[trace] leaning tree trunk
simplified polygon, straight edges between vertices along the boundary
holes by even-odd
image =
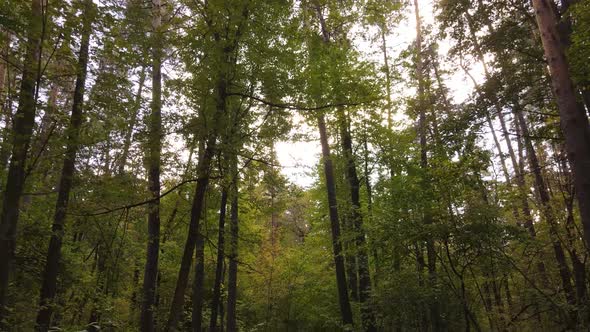
[[[549,68],[553,87],[560,114],[561,128],[565,138],[567,154],[571,164],[574,177],[574,182],[587,250],[590,252],[590,129],[588,119],[584,112],[583,107],[577,102],[575,90],[573,85],[566,58],[564,48],[557,30],[557,20],[552,8],[550,0],[532,0],[536,19]]]
[[[207,141],[205,150],[197,168],[198,178],[192,204],[188,236],[186,240],[174,294],[172,301],[166,329],[168,331],[176,331],[179,319],[182,311],[188,278],[198,236],[200,229],[200,218],[202,213],[204,200],[210,178],[210,167],[212,159],[215,153],[217,134],[211,133]],[[224,100],[223,105],[226,105]]]
[[[7,300],[9,280],[16,242],[16,229],[19,217],[20,200],[23,190],[25,179],[25,167],[34,124],[36,109],[36,90],[40,57],[42,36],[43,16],[41,0],[31,0],[31,14],[27,34],[26,53],[23,68],[18,108],[14,118],[12,151],[0,218],[0,327],[2,327],[7,314]]]
[[[148,120],[149,133],[147,150],[148,178],[149,191],[152,199],[148,205],[148,238],[146,263],[144,272],[143,295],[140,322],[141,331],[150,332],[155,330],[154,314],[156,301],[156,287],[157,283],[160,240],[160,164],[162,129],[161,119],[162,100],[162,78],[161,74],[162,48],[161,16],[162,10],[160,0],[152,0],[152,43],[152,92],[151,113]]]
[[[217,128],[213,128],[208,136],[203,155],[197,167],[197,182],[192,204],[188,236],[185,245],[169,315],[166,330],[169,331],[176,331],[184,301],[184,297],[193,256],[198,237],[199,229],[199,223],[203,208],[203,204],[210,178],[210,169],[211,163],[216,151],[218,132]],[[225,75],[221,75],[216,88],[216,105],[215,122],[218,123],[224,115],[226,111],[227,85]],[[229,53],[232,50],[224,50]]]
[[[45,331],[49,329],[53,307],[53,301],[56,294],[57,282],[66,215],[75,169],[75,163],[78,146],[79,133],[83,118],[83,106],[89,54],[89,44],[92,27],[94,6],[92,0],[86,0],[83,17],[83,25],[78,63],[78,70],[75,87],[69,127],[67,131],[67,145],[62,168],[51,236],[44,272],[40,298],[40,307],[36,322],[38,331]]]

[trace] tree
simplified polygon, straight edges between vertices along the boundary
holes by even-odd
[[[52,302],[55,297],[57,284],[64,232],[64,227],[70,194],[72,188],[75,169],[76,155],[78,150],[80,131],[83,119],[84,96],[89,56],[90,40],[95,9],[92,1],[88,0],[84,2],[81,37],[78,63],[78,73],[77,73],[69,127],[67,131],[67,146],[62,168],[52,228],[52,233],[47,255],[40,300],[40,308],[37,317],[37,329],[41,331],[49,331],[52,313]]]
[[[0,324],[2,324],[6,316],[9,280],[13,262],[16,238],[16,229],[19,218],[20,201],[25,180],[25,166],[28,154],[34,122],[36,108],[37,84],[40,74],[39,70],[41,53],[42,33],[44,23],[42,2],[38,0],[32,0],[27,32],[27,45],[18,105],[14,120],[12,139],[12,149],[7,180],[4,192],[0,225]]]
[[[161,118],[162,108],[162,75],[161,71],[163,47],[162,18],[162,3],[158,0],[153,0],[152,5],[152,58],[152,90],[151,113],[149,119],[149,132],[147,160],[149,191],[150,190],[152,200],[148,205],[148,234],[147,257],[144,275],[142,311],[141,316],[141,331],[155,331],[153,314],[155,304],[158,270],[158,262],[160,247],[160,175],[161,169],[160,165],[162,130]]]
[[[535,15],[551,77],[553,87],[560,114],[561,128],[566,141],[566,148],[574,176],[576,192],[584,233],[585,242],[590,244],[590,176],[589,172],[590,168],[590,125],[581,105],[578,103],[568,66],[563,45],[558,32],[556,18],[552,5],[546,0],[534,0],[533,4]]]

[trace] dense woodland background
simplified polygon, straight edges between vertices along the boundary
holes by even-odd
[[[588,261],[590,246],[590,0],[441,0],[437,1],[351,0],[3,0],[0,4],[0,196],[0,331],[237,331],[547,331],[588,330],[590,324]],[[317,163],[308,173],[315,182],[307,187],[287,177],[276,150],[301,141],[318,142]],[[435,15],[419,16],[425,6]]]

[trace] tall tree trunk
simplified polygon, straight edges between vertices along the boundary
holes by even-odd
[[[387,29],[387,22],[383,22],[380,28],[381,39],[382,43],[382,49],[384,64],[384,68],[386,80],[386,85],[387,107],[387,127],[390,131],[392,128],[392,113],[391,90],[391,76],[388,56],[387,49],[386,37]]]
[[[218,74],[214,90],[215,94],[215,111],[213,115],[212,128],[208,130],[204,153],[197,167],[197,183],[191,211],[191,218],[189,226],[189,233],[185,245],[178,277],[166,329],[168,331],[176,331],[179,316],[183,306],[185,292],[193,254],[199,233],[199,222],[203,206],[203,202],[210,178],[210,165],[217,149],[217,139],[221,130],[220,125],[226,116],[229,79],[229,73],[235,62],[235,51],[238,47],[244,22],[249,18],[249,8],[247,2],[242,9],[241,21],[237,23],[237,28],[234,33],[233,40],[222,42],[220,32],[214,32],[213,37],[219,48],[221,65]]]
[[[0,223],[0,327],[4,326],[7,313],[7,299],[10,273],[12,269],[16,240],[16,229],[19,217],[20,200],[23,190],[25,179],[25,167],[34,124],[36,109],[36,89],[38,76],[40,75],[39,66],[43,25],[43,15],[42,4],[40,0],[31,0],[31,14],[27,34],[26,53],[23,68],[18,108],[14,118],[12,151],[7,180],[4,193]]]
[[[586,87],[581,87],[580,90],[581,95],[586,109],[587,115],[588,116],[590,117],[590,88]]]
[[[337,202],[334,172],[324,114],[319,113],[317,117],[323,161],[330,221],[331,227],[332,242],[334,257],[339,301],[342,323],[345,325],[353,325],[353,320],[352,311],[348,295],[344,260],[342,247],[340,225],[337,206]],[[330,44],[330,39],[319,3],[316,0],[315,5],[316,12],[320,22],[323,41],[326,45]]]
[[[204,268],[205,264],[204,257],[204,238],[199,229],[196,240],[195,247],[195,254],[196,258],[192,294],[192,317],[191,317],[193,332],[202,332],[202,314],[203,302]],[[206,142],[203,138],[199,142],[199,149],[198,160],[200,164],[204,156]],[[202,210],[202,219],[206,226],[207,218],[207,198],[205,197]]]
[[[3,118],[4,126],[1,136],[2,142],[0,146],[0,188],[3,188],[3,184],[5,179],[5,172],[8,161],[11,146],[9,140],[12,127],[11,86],[14,84],[11,84],[14,78],[10,76],[11,71],[8,62],[2,62],[3,71],[0,75],[2,89],[0,89],[0,108],[1,112],[0,114]],[[10,44],[12,37],[11,33],[6,33],[6,41],[1,50],[3,59],[8,59],[10,54]],[[0,195],[0,199],[3,199],[3,191]]]
[[[184,298],[194,251],[200,229],[200,221],[203,208],[203,204],[207,188],[209,184],[210,176],[209,168],[213,157],[215,153],[217,134],[211,133],[208,138],[203,156],[200,160],[197,169],[198,178],[191,209],[191,213],[188,236],[185,244],[177,281],[172,301],[166,331],[176,331],[179,318],[183,308]],[[223,93],[218,92],[218,96],[224,96],[223,108],[225,108],[225,85],[223,85]],[[220,101],[217,106],[221,106]]]
[[[75,87],[70,122],[67,132],[67,145],[62,168],[50,242],[47,254],[40,297],[40,307],[36,322],[38,331],[47,331],[50,325],[53,308],[53,303],[56,293],[62,242],[64,234],[64,227],[75,168],[75,163],[78,146],[79,133],[83,118],[83,105],[89,55],[89,44],[94,13],[94,6],[92,0],[85,0],[83,18],[83,24],[78,63],[78,70]]]
[[[195,254],[196,258],[192,294],[192,327],[194,332],[201,332],[203,323],[202,318],[202,313],[204,298],[203,290],[204,286],[205,259],[204,254],[204,238],[200,231],[198,232],[195,247]],[[207,218],[207,209],[205,205],[202,210],[203,214],[202,219],[206,224]],[[199,159],[203,158],[204,144],[203,140],[200,144],[200,154]],[[204,204],[208,203],[206,198]]]
[[[210,130],[205,146],[203,154],[199,161],[197,168],[197,177],[198,177],[192,204],[188,235],[184,249],[175,290],[172,301],[166,329],[168,331],[175,331],[182,311],[185,293],[193,255],[199,234],[200,228],[199,223],[203,208],[203,203],[210,179],[210,166],[217,148],[217,140],[219,129],[215,127]],[[219,78],[216,88],[216,110],[214,115],[215,121],[214,121],[216,127],[226,112],[227,84],[224,73]],[[226,56],[231,50],[226,49],[224,52]]]
[[[359,298],[361,305],[363,327],[365,331],[376,331],[374,312],[368,302],[371,294],[371,284],[366,242],[365,233],[363,225],[363,218],[361,213],[360,192],[360,181],[358,177],[352,144],[352,139],[349,127],[349,121],[343,109],[339,108],[337,111],[340,124],[341,143],[346,161],[346,176],[349,186],[352,209],[350,215],[354,233],[359,280]]]
[[[418,84],[418,97],[419,125],[419,138],[421,154],[420,166],[426,174],[428,168],[427,143],[427,126],[425,98],[425,93],[423,73],[422,50],[422,28],[418,0],[414,0],[416,24],[416,73]],[[427,260],[427,265],[431,286],[434,286],[437,281],[436,272],[436,256],[434,240],[431,236],[427,236],[426,242]],[[440,315],[438,302],[434,299],[430,306],[430,317],[433,331],[439,331],[442,325]],[[432,224],[433,220],[432,213],[429,206],[426,206],[424,213],[423,221],[426,226]],[[422,186],[425,193],[429,192],[429,188],[428,181],[425,174],[422,180]],[[430,205],[429,201],[426,205]]]
[[[209,331],[213,332],[217,331],[218,313],[220,302],[221,293],[222,275],[223,264],[225,256],[224,252],[225,240],[224,232],[225,226],[226,209],[227,205],[228,190],[225,186],[222,190],[219,217],[217,251],[217,257],[216,268],[213,292],[210,308],[211,312],[210,316]]]
[[[202,320],[202,313],[204,298],[203,294],[204,284],[205,261],[204,260],[204,239],[203,235],[199,233],[197,236],[195,252],[195,273],[192,292],[192,326],[194,332],[201,332],[203,323]],[[206,220],[204,216],[202,220]]]
[[[234,159],[232,167],[235,178],[232,184],[231,195],[230,235],[230,250],[228,272],[228,285],[227,312],[227,332],[233,332],[237,331],[236,318],[237,289],[238,251],[238,219],[239,215],[238,194],[238,182],[239,178],[237,174],[237,158],[234,157]]]
[[[497,96],[491,95],[491,100],[497,113],[497,116],[501,126],[502,134],[506,144],[515,174],[517,174],[516,157],[509,134],[504,116],[499,102]],[[471,38],[475,46],[475,50],[478,61],[482,64],[482,66],[486,80],[491,80],[492,76],[490,72],[478,39],[474,27],[473,18],[467,11],[465,15],[469,25],[469,30]],[[485,16],[484,21],[490,32],[495,33],[495,30],[490,19]],[[500,56],[505,57],[505,54],[500,53]]]
[[[148,205],[148,238],[146,263],[144,273],[143,293],[140,323],[141,331],[150,332],[155,330],[154,313],[155,309],[160,239],[160,162],[162,131],[161,117],[162,101],[162,77],[161,73],[162,53],[162,33],[161,29],[162,13],[162,5],[160,0],[152,0],[152,93],[151,112],[148,125],[149,131],[147,151],[148,177],[149,190],[152,199]]]
[[[323,114],[318,114],[318,124],[322,149],[322,155],[323,161],[330,220],[336,275],[340,309],[342,321],[344,325],[353,325],[353,317],[348,295],[346,280],[344,261],[342,250],[339,219],[338,215],[335,183],[333,165],[330,152],[325,120]]]
[[[564,48],[557,30],[557,21],[551,5],[552,1],[548,0],[532,0],[535,11],[535,15],[549,69],[557,103],[560,113],[561,128],[565,138],[567,154],[571,164],[574,177],[574,182],[587,250],[590,252],[590,130],[588,118],[585,114],[581,105],[577,103],[575,90],[573,85],[566,58]]]
[[[359,302],[359,291],[358,268],[357,256],[355,254],[356,244],[349,238],[354,234],[353,223],[350,216],[346,215],[341,218],[340,219],[342,227],[344,257],[346,273],[347,285],[350,295],[351,302]]]
[[[523,204],[522,209],[525,217],[525,221],[524,225],[532,238],[536,238],[536,230],[533,221],[531,210],[528,201],[528,189],[526,188],[525,173],[525,163],[524,150],[523,135],[522,135],[518,119],[515,119],[513,124],[517,135],[518,161],[515,168],[517,176],[516,178],[519,188],[519,193]],[[544,276],[545,270],[543,262],[541,261],[539,266],[542,273]]]

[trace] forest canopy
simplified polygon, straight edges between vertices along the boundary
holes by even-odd
[[[581,331],[590,329],[589,277],[590,227],[590,0],[567,0],[5,0],[0,3],[0,331],[538,331]]]

